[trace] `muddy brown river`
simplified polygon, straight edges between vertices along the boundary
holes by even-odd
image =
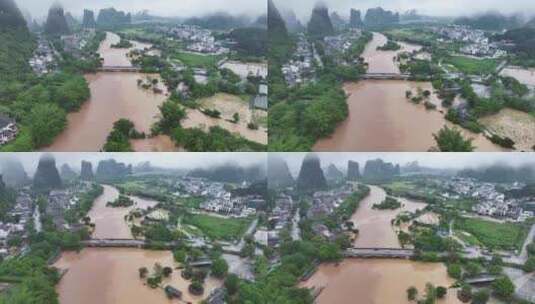
[[[427,110],[423,104],[416,105],[408,101],[404,94],[409,89],[415,94],[418,89],[434,91],[430,83],[398,80],[365,80],[357,82],[349,82],[344,84],[344,89],[348,97],[349,114],[347,119],[341,123],[330,137],[318,140],[312,149],[316,151],[359,151],[363,152],[374,151],[426,151],[437,145],[432,135],[437,132],[445,125],[453,126],[445,120],[440,101],[433,93],[429,101],[437,105],[437,110]],[[377,51],[376,47],[386,43],[386,36],[374,32],[373,40],[366,46],[363,56],[369,65],[368,72],[373,73],[399,73],[399,68],[393,59],[399,52],[417,50],[421,47],[401,42],[402,49],[398,51]],[[500,147],[492,143],[482,135],[472,133],[467,130],[462,130],[465,137],[474,138],[473,143],[477,151],[504,151]]]
[[[426,207],[425,203],[410,200],[402,198],[397,198],[402,204],[401,208],[394,210],[379,210],[371,208],[373,205],[381,203],[386,197],[386,193],[382,188],[375,186],[370,186],[370,193],[366,198],[362,200],[357,211],[352,215],[351,219],[355,225],[359,230],[359,234],[354,243],[354,247],[368,247],[401,248],[398,240],[396,232],[391,222],[400,213],[405,211],[412,212]]]
[[[89,84],[91,95],[90,99],[84,103],[78,112],[68,114],[67,118],[68,122],[66,129],[54,140],[53,144],[43,150],[50,151],[62,151],[93,152],[100,151],[105,143],[108,135],[112,129],[114,122],[122,118],[130,119],[134,123],[137,130],[148,134],[153,123],[157,121],[157,116],[159,112],[158,106],[168,98],[163,94],[156,94],[149,90],[144,90],[137,85],[138,79],[143,79],[147,76],[160,79],[158,75],[151,75],[139,73],[123,72],[99,72],[95,74],[89,74],[85,76]],[[102,66],[122,66],[127,67],[132,66],[126,54],[132,49],[141,49],[150,47],[150,45],[133,41],[134,46],[130,49],[116,49],[109,47],[120,40],[116,34],[107,33],[107,37],[102,43],[99,49],[99,53],[104,60]],[[145,143],[136,142],[133,147],[143,151],[174,151],[174,145],[170,145],[168,139],[161,137],[149,140]],[[166,89],[160,82],[159,89]]]
[[[116,188],[103,184],[104,190],[103,194],[96,199],[92,208],[88,214],[92,223],[95,223],[95,229],[92,235],[93,238],[127,239],[131,239],[133,238],[128,225],[124,217],[132,210],[137,208],[144,209],[155,206],[158,202],[134,196],[130,196],[134,201],[134,205],[130,207],[106,207],[107,202],[115,200],[119,196],[119,192]]]
[[[413,286],[418,289],[420,295],[424,295],[426,283],[431,283],[436,286],[448,287],[455,282],[447,276],[446,268],[443,264],[435,263],[425,263],[399,259],[346,259],[339,264],[322,264],[311,278],[299,285],[308,288],[323,288],[315,302],[320,304],[339,303],[377,304],[390,303],[408,303],[406,293],[407,288]],[[359,235],[354,243],[354,247],[383,247],[400,248],[395,229],[391,224],[396,215],[404,211],[414,212],[427,206],[423,203],[401,198],[402,208],[395,210],[376,210],[372,209],[373,204],[381,202],[387,195],[382,188],[375,186],[370,186],[371,190],[369,196],[362,201],[351,219],[359,230]],[[455,290],[449,290],[446,298],[436,303],[462,303],[457,300]]]
[[[425,285],[429,282],[436,286],[448,287],[455,282],[447,276],[446,267],[442,264],[417,262],[406,260],[369,259],[346,259],[338,265],[330,264],[322,264],[314,275],[307,281],[301,284],[301,287],[309,287],[324,288],[316,300],[318,304],[344,303],[367,304],[376,304],[395,303],[399,304],[412,303],[407,300],[406,289],[412,286],[417,287],[419,295],[423,295],[425,291]],[[456,297],[456,291],[449,289],[446,298],[436,303],[448,304],[461,303]]]
[[[139,278],[138,269],[146,266],[151,274],[155,263],[160,263],[163,267],[168,266],[174,269],[171,277],[163,280],[163,286],[170,285],[183,291],[182,301],[197,303],[204,299],[212,290],[220,286],[222,282],[210,277],[206,278],[204,295],[200,296],[191,295],[187,290],[190,282],[183,279],[180,275],[179,265],[175,262],[171,251],[158,251],[129,248],[86,248],[79,252],[63,252],[61,257],[53,266],[68,270],[56,287],[61,304],[115,304],[178,303],[168,299],[162,288],[152,289],[145,285],[143,280]],[[146,208],[154,206],[157,202],[136,197],[131,197],[135,202],[134,206],[126,208],[116,208],[106,207],[106,203],[118,197],[119,193],[117,189],[111,186],[104,185],[104,193],[95,200],[93,207],[88,214],[96,225],[92,238],[117,238],[128,239],[132,238],[129,228],[124,218],[129,211],[135,208]]]

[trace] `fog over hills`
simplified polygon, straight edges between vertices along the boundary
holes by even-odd
[[[112,7],[135,14],[144,10],[148,10],[151,15],[155,15],[169,17],[179,17],[202,16],[222,12],[227,12],[231,11],[233,15],[247,15],[252,17],[256,17],[266,13],[266,2],[261,0],[154,0],[150,1],[142,0],[65,0],[61,1],[55,0],[15,0],[20,8],[29,11],[31,15],[40,20],[44,17],[52,4],[59,3],[63,6],[66,12],[70,12],[76,17],[82,17],[84,9],[88,9],[98,11],[99,9]]]
[[[349,160],[358,162],[362,171],[364,165],[368,160],[381,159],[385,162],[390,162],[394,164],[398,164],[402,167],[417,160],[419,166],[424,168],[445,169],[450,172],[454,172],[464,169],[476,169],[481,167],[485,167],[497,164],[503,164],[515,168],[529,167],[535,169],[535,161],[532,155],[525,153],[442,153],[371,153],[333,153],[325,152],[323,153],[315,153],[321,160],[322,164],[333,164],[340,168],[347,168],[347,164]],[[291,173],[295,177],[298,173],[306,153],[272,153],[286,161]]]
[[[517,14],[527,14],[523,17],[527,18],[535,15],[535,1],[517,0],[506,1],[496,0],[479,0],[475,1],[453,0],[412,0],[408,1],[402,0],[362,0],[358,1],[350,0],[326,0],[320,2],[328,6],[330,11],[335,11],[343,17],[349,17],[351,8],[358,9],[364,14],[368,9],[372,8],[381,7],[386,10],[391,10],[402,14],[415,8],[419,14],[444,17],[454,17],[467,16],[485,13],[489,11],[496,11],[506,15]],[[294,11],[298,18],[303,22],[307,22],[314,7],[318,2],[318,0],[301,0],[289,1],[275,0],[275,4],[282,10],[289,10]]]
[[[99,161],[104,160],[111,159],[128,164],[137,165],[142,162],[150,162],[152,166],[168,169],[183,169],[206,168],[231,162],[236,163],[243,167],[248,167],[259,164],[266,164],[266,153],[250,153],[246,152],[240,153],[152,153],[143,153],[52,153],[56,161],[57,167],[60,168],[62,164],[67,163],[76,171],[80,170],[82,160],[88,161],[92,163],[93,170],[95,170]],[[18,154],[0,155],[0,165],[4,159],[13,159],[15,156],[22,164],[29,176],[33,176],[35,172],[40,157],[43,153],[16,153]]]

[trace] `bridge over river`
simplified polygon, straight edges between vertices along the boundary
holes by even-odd
[[[349,248],[343,252],[343,255],[348,258],[389,258],[408,259],[415,256],[415,251],[411,249],[391,248]]]
[[[365,73],[367,74],[363,74],[359,77],[362,79],[373,80],[408,80],[411,76],[410,74],[392,73]]]
[[[85,240],[80,243],[87,247],[102,247],[107,248],[105,247],[118,248],[143,248],[148,246],[152,243],[144,240],[128,239],[88,239],[90,240]],[[174,248],[177,244],[176,242],[168,242],[164,243],[157,243],[159,248],[166,249],[170,249]]]
[[[128,72],[137,73],[141,71],[141,68],[129,66],[103,66],[97,69],[98,72]]]

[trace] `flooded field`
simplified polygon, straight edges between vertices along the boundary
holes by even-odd
[[[500,74],[503,76],[507,76],[515,78],[521,83],[530,86],[535,86],[535,69],[527,69],[516,67],[505,67]]]
[[[499,113],[481,118],[480,122],[492,132],[503,137],[510,137],[515,143],[515,149],[523,151],[533,151],[533,147],[535,146],[535,117],[527,113],[513,109],[505,108],[500,111]]]
[[[268,72],[268,68],[266,63],[251,63],[235,61],[226,61],[220,68],[226,68],[232,70],[236,74],[242,78],[246,78],[250,75],[255,76],[267,77]]]
[[[246,126],[255,116],[255,119],[265,119],[267,115],[266,111],[257,110],[251,111],[249,107],[249,103],[243,100],[238,96],[223,93],[219,93],[211,97],[200,100],[201,107],[208,109],[216,109],[221,112],[221,119],[213,118],[206,115],[196,109],[189,109],[187,112],[187,117],[182,123],[183,128],[191,128],[195,127],[208,128],[214,126],[219,126],[233,133],[237,133],[246,139],[263,144],[268,144],[267,128],[261,126],[256,130],[251,130]],[[233,123],[227,120],[232,120],[234,113],[238,113],[240,119],[238,123]]]

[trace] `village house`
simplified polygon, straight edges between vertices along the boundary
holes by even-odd
[[[15,120],[8,117],[4,115],[0,114],[0,145],[3,145],[13,140],[17,135],[19,131],[17,126]]]

